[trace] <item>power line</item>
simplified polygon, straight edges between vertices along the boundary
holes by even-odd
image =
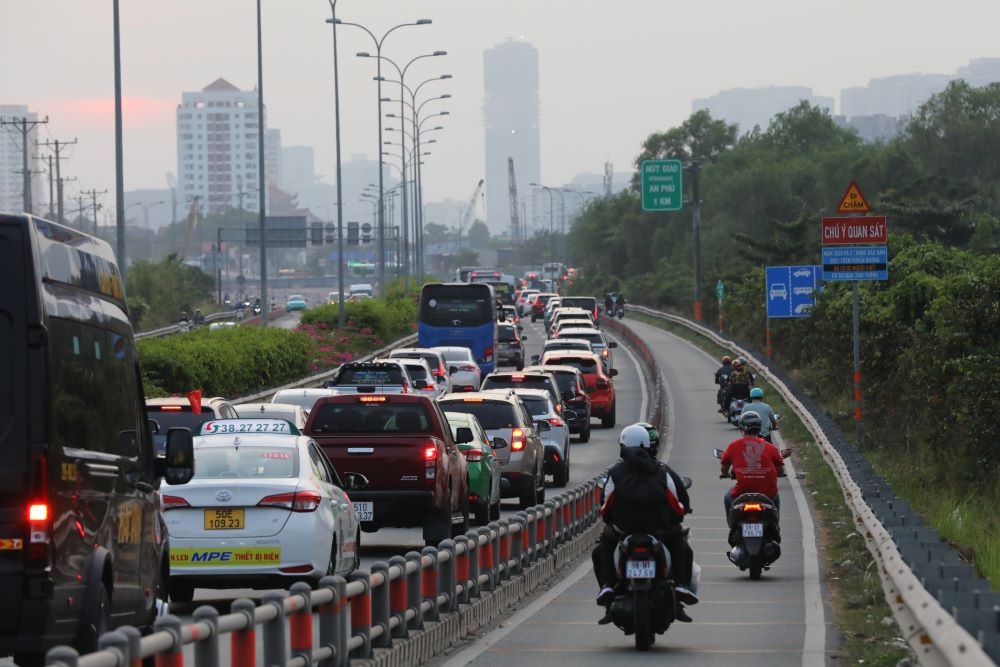
[[[22,139],[22,169],[19,173],[23,174],[23,203],[24,213],[32,214],[32,202],[31,181],[32,171],[29,167],[29,151],[28,138],[30,133],[39,125],[44,125],[48,123],[48,117],[42,120],[29,120],[25,117],[9,120],[0,116],[0,127],[12,126],[20,132]]]
[[[94,231],[94,236],[99,238],[98,229],[98,211],[101,206],[98,202],[98,197],[102,197],[103,195],[107,194],[108,190],[98,191],[95,189],[81,191],[81,203],[82,201],[82,197],[90,197],[93,209]]]
[[[77,139],[70,141],[61,141],[55,139],[40,143],[40,145],[50,148],[54,152],[56,181],[57,215],[56,220],[61,223],[65,223],[64,214],[64,201],[63,186],[66,179],[61,178],[61,163],[63,159],[62,152],[65,148],[76,145]]]

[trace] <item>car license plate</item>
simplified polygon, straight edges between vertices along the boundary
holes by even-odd
[[[226,530],[243,529],[245,525],[244,520],[246,511],[242,508],[221,508],[219,509],[206,509],[204,515],[204,526],[205,530]]]
[[[626,578],[631,579],[651,579],[655,577],[655,561],[649,560],[628,560],[626,563]]]
[[[742,537],[763,537],[764,527],[762,523],[744,523],[742,526]]]
[[[365,522],[369,522],[374,520],[374,502],[355,502],[353,505],[358,521]]]

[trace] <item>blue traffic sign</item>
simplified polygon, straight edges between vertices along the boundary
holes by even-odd
[[[802,266],[779,266],[766,268],[766,287],[767,317],[772,318],[789,318],[806,317],[815,303],[815,292],[819,290],[819,282],[821,267],[808,265]]]
[[[881,281],[888,280],[887,266],[888,262],[887,245],[874,245],[872,246],[823,246],[822,251],[822,259],[823,279],[833,281],[847,281],[868,280]]]

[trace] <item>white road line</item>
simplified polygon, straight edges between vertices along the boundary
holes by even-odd
[[[791,459],[787,459],[786,464],[788,479],[799,510],[800,523],[803,537],[803,577],[805,612],[805,631],[803,643],[802,663],[803,667],[820,667],[825,664],[826,623],[819,572],[819,559],[814,522],[803,489],[795,473],[794,465]],[[688,344],[715,364],[716,359],[692,342],[665,330],[659,330]],[[673,405],[669,392],[669,384],[665,380],[664,385],[668,395],[668,404]],[[775,433],[776,439],[783,444],[780,433]],[[671,411],[670,418],[672,423],[673,415]],[[673,445],[671,440],[668,447]]]
[[[494,629],[474,644],[446,662],[440,667],[463,667],[491,648],[508,635],[539,612],[592,571],[592,564],[589,559],[564,579],[539,598],[507,620],[502,627]]]
[[[646,377],[638,360],[626,344],[622,343],[618,348],[625,351],[634,365],[639,378],[639,383],[641,395],[641,400],[639,417],[637,421],[645,422],[648,418],[649,396],[646,384]]]

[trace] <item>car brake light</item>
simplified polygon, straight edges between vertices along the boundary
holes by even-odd
[[[763,506],[759,503],[746,503],[742,506],[744,511],[761,511]]]
[[[609,356],[609,351],[608,349],[604,349],[603,351],[602,349],[602,356],[607,357]]]
[[[424,448],[424,455],[423,457],[425,461],[436,461],[438,454],[438,450],[436,446],[428,446]]]
[[[293,493],[279,494],[265,497],[258,502],[257,506],[262,507],[275,507],[287,509],[294,512],[312,512],[319,508],[322,498],[318,493],[310,491],[301,491]]]
[[[479,449],[469,449],[461,451],[469,462],[478,462],[482,461],[483,457],[483,450]]]
[[[471,398],[462,398],[463,402],[470,403],[479,403],[484,402],[484,399],[480,398],[473,398],[469,397]]]
[[[485,349],[484,355],[483,362],[488,363],[492,361],[494,352],[494,348],[492,346]]]
[[[525,377],[523,374],[513,374],[511,377],[512,381],[516,382],[520,382],[524,381]]]
[[[384,396],[368,396],[364,395],[359,397],[359,402],[386,402],[388,397]]]
[[[523,429],[519,428],[514,428],[512,431],[512,440],[511,447],[512,451],[522,451],[526,445],[526,437]]]
[[[551,425],[556,427],[560,427],[564,426],[564,424],[562,420],[558,418],[554,417],[555,418],[549,418],[548,421]]]
[[[182,406],[174,405],[167,405],[165,406],[161,406],[160,409],[162,411],[182,411]]]
[[[48,505],[44,503],[37,503],[29,506],[29,521],[34,522],[43,522],[48,520]]]
[[[442,377],[445,376],[445,371],[439,368],[437,369],[432,371],[433,375]]]
[[[471,372],[475,372],[477,368],[476,366],[469,365],[459,366],[459,370],[464,371]]]
[[[187,500],[181,497],[168,495],[162,495],[162,505],[164,511],[180,508],[188,508],[190,506]]]

